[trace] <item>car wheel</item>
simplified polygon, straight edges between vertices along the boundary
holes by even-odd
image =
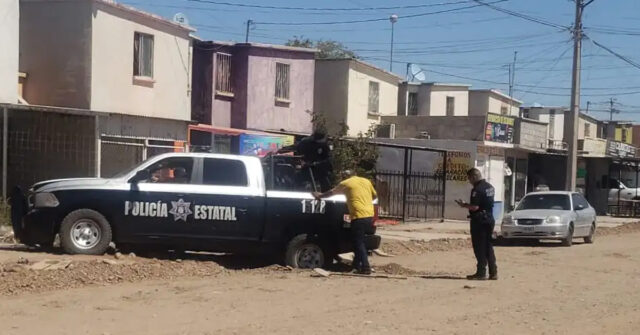
[[[322,268],[325,264],[325,258],[326,260],[325,252],[317,240],[309,237],[305,234],[301,234],[296,236],[288,243],[285,256],[285,261],[286,265],[296,268]]]
[[[596,226],[595,221],[591,226],[589,235],[585,237],[584,238],[584,242],[588,244],[592,244],[593,243],[595,238]]]
[[[569,227],[567,235],[562,241],[562,245],[565,246],[569,247],[572,246],[573,241],[574,229],[573,223],[571,223]]]
[[[105,217],[98,212],[90,209],[79,209],[68,214],[63,220],[60,229],[60,242],[64,251],[70,254],[82,254],[95,255],[104,254],[108,248],[112,238],[112,232],[111,227]]]

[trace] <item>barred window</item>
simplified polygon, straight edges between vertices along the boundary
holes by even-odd
[[[276,78],[275,97],[278,99],[289,100],[290,98],[289,90],[290,84],[290,65],[282,63],[276,63]]]
[[[133,70],[134,76],[143,76],[153,78],[153,65],[154,43],[154,38],[152,35],[135,32],[134,37],[134,57]]]
[[[369,84],[368,107],[368,112],[374,114],[378,114],[379,112],[379,84],[378,82],[370,81]]]
[[[418,115],[418,93],[414,92],[410,92],[408,95],[408,115]]]
[[[233,90],[231,82],[231,55],[223,53],[216,53],[216,79],[215,86],[216,92],[229,93],[233,93]]]

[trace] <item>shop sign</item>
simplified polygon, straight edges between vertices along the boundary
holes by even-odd
[[[622,158],[635,157],[636,148],[633,146],[622,142],[614,141],[609,140],[607,144],[606,154],[609,156]]]
[[[469,152],[464,152],[449,151],[447,154],[447,181],[454,181],[466,183],[468,179],[467,175],[467,171],[472,168],[471,155]],[[437,174],[441,174],[443,170],[443,163],[441,159],[437,166],[435,173]]]
[[[489,113],[487,116],[487,121],[485,129],[485,140],[488,141],[504,143],[513,143],[514,132],[515,118],[507,116]]]

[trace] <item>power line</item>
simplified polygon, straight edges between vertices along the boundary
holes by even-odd
[[[319,22],[255,22],[253,23],[264,25],[279,25],[290,26],[313,25],[326,25],[347,24],[351,24],[373,22],[387,21],[389,20],[388,16],[383,18],[369,19],[357,20],[341,21]],[[414,14],[398,16],[398,19],[403,19],[427,16],[430,15],[440,14],[464,10],[474,8],[482,5],[473,5],[444,10]],[[498,0],[491,3],[499,3],[504,2],[509,0]]]
[[[428,4],[396,6],[380,7],[358,7],[338,8],[316,7],[302,7],[280,6],[261,5],[237,3],[205,0],[189,0],[187,1],[225,6],[252,8],[282,10],[316,11],[365,11],[382,10],[405,9],[412,9],[432,7],[452,5],[468,3],[474,2],[471,0],[458,1],[452,2],[448,2]]]
[[[636,63],[636,62],[622,55],[603,45],[592,39],[590,39],[592,43],[608,52],[616,57],[637,68],[640,69],[640,63]]]
[[[569,30],[569,27],[554,23],[541,19],[528,15],[509,10],[493,5],[493,3],[486,3],[479,0],[474,0],[475,2],[492,9],[509,15],[524,19],[529,21],[548,26],[558,28],[564,30]]]

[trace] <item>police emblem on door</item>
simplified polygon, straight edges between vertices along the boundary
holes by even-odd
[[[190,202],[184,202],[182,198],[177,201],[171,201],[172,207],[169,213],[173,215],[174,217],[174,221],[182,220],[186,222],[188,216],[193,213],[190,209]]]

